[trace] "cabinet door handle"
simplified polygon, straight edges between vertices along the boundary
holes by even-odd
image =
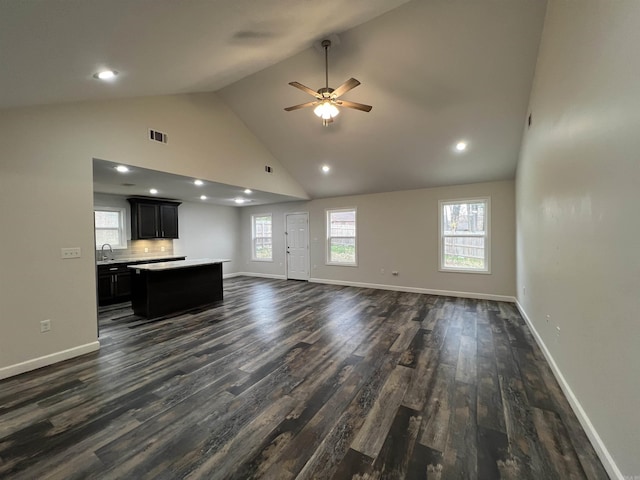
[[[114,267],[109,269],[110,271],[114,271],[118,270],[118,267]]]

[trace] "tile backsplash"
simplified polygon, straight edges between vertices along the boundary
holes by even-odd
[[[126,249],[113,249],[113,255],[107,250],[105,254],[114,259],[122,258],[139,257],[143,258],[147,257],[152,258],[154,257],[173,256],[173,241],[168,239],[156,239],[152,240],[128,240]],[[101,260],[102,252],[98,249],[96,252],[96,260]]]

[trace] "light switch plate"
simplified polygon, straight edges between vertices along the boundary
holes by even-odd
[[[61,251],[61,258],[66,259],[76,258],[80,258],[81,256],[81,248],[79,247],[74,247],[70,248],[62,248]]]

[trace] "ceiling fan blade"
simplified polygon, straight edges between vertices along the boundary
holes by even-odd
[[[338,100],[337,99],[336,104],[340,106],[354,109],[366,112],[370,112],[372,110],[372,106],[350,101],[342,100]]]
[[[314,101],[315,102],[308,102],[303,104],[299,104],[294,106],[288,107],[283,110],[288,111],[292,111],[303,108],[317,105],[319,103]]]
[[[321,99],[322,97],[319,93],[302,84],[298,82],[289,82],[289,86],[290,85],[303,91],[317,98]]]
[[[354,78],[351,78],[345,82],[334,90],[332,93],[332,97],[335,98],[339,97],[350,90],[360,85],[360,82]]]

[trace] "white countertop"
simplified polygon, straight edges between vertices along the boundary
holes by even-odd
[[[161,271],[207,265],[217,264],[232,261],[229,259],[217,259],[203,258],[201,259],[193,259],[187,260],[169,261],[157,263],[130,265],[128,268],[137,270],[156,271]]]
[[[185,257],[185,255],[171,255],[169,256],[161,256],[127,257],[120,257],[115,259],[107,260],[100,260],[95,263],[98,265],[107,265],[127,263],[134,262],[146,261],[163,260],[168,260]]]

